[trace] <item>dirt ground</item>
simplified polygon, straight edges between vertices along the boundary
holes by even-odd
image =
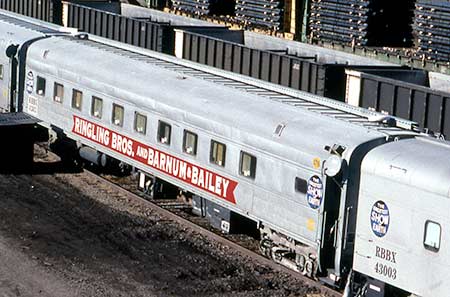
[[[56,164],[37,163],[33,174],[12,175],[0,174],[0,297],[20,296],[25,297],[50,296],[54,297],[77,296],[115,297],[122,296],[247,296],[303,296],[314,291],[290,277],[251,262],[223,246],[208,241],[198,234],[155,213],[139,202],[128,201],[98,184],[83,173],[61,173],[63,168]],[[45,155],[41,151],[38,157],[39,163]]]

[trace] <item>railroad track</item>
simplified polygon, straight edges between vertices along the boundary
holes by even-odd
[[[207,239],[228,247],[234,250],[243,256],[249,258],[253,261],[261,265],[268,267],[274,271],[288,274],[295,279],[299,280],[307,286],[317,289],[319,293],[313,294],[309,294],[310,297],[336,297],[341,296],[341,293],[331,289],[292,270],[280,265],[269,259],[244,247],[197,224],[171,211],[172,210],[179,210],[183,208],[179,203],[162,202],[158,201],[163,205],[159,205],[155,202],[149,201],[114,182],[89,170],[83,169],[88,176],[87,183],[98,185],[100,190],[105,191],[118,199],[126,202],[134,200],[144,204],[147,207],[169,220],[177,223],[198,233]]]

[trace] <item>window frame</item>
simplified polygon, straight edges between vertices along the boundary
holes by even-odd
[[[80,111],[82,110],[83,98],[83,92],[77,89],[72,88],[72,98],[71,107],[75,109]],[[74,104],[75,102],[75,95],[76,93],[80,94],[80,106],[78,107]]]
[[[112,115],[111,120],[112,124],[119,127],[123,127],[125,115],[125,110],[124,106],[114,103],[113,102],[112,109]],[[122,111],[122,116],[119,122],[116,122],[116,117],[115,119],[116,113],[116,109],[121,109]]]
[[[226,151],[227,147],[226,144],[220,142],[215,140],[211,139],[210,148],[210,163],[214,164],[221,167],[225,167],[226,161]],[[219,164],[217,159],[217,156],[214,155],[214,144],[216,144],[224,147],[223,148],[222,164]]]
[[[92,96],[91,99],[91,116],[95,117],[99,119],[102,119],[103,111],[103,99],[99,97],[95,96]],[[100,113],[99,115],[95,115],[95,109],[94,111],[96,101],[97,101],[101,102],[101,106]]]
[[[43,77],[38,75],[36,79],[36,89],[35,93],[39,96],[44,97],[46,93],[46,79]],[[43,89],[40,88],[40,82],[43,82]],[[41,91],[43,92],[40,92]]]
[[[140,134],[146,135],[148,120],[147,116],[143,114],[136,111],[135,110],[134,125],[134,131]],[[145,124],[143,128],[143,131],[138,131],[137,126],[137,121],[139,115],[145,119]]]
[[[246,177],[246,178],[255,179],[256,177],[257,157],[247,152],[241,150],[240,153],[239,172],[240,175]],[[248,175],[246,175],[243,169],[244,161],[244,156],[248,156],[252,159],[250,160],[254,160],[254,165],[252,161],[250,164],[250,174]]]
[[[54,84],[53,97],[53,101],[58,103],[62,104],[64,100],[64,85],[55,81]],[[57,96],[59,92],[60,90],[61,92],[61,96]],[[56,99],[59,98],[59,100]]]
[[[183,152],[190,155],[195,156],[197,155],[198,141],[198,134],[188,130],[184,130],[183,133]],[[195,140],[193,150],[190,152],[188,152],[187,141],[187,136],[189,135],[193,136]]]
[[[426,220],[424,227],[424,229],[423,244],[425,249],[435,252],[439,252],[442,240],[442,226],[438,223],[434,221],[430,220]],[[430,223],[435,225],[439,227],[439,232],[438,247],[433,246],[429,245],[426,241],[427,238],[428,226]]]
[[[168,123],[164,121],[160,120],[158,121],[157,140],[158,142],[166,145],[170,146],[171,142],[172,128],[172,126]],[[168,137],[164,137],[161,136],[161,132],[163,127],[169,127],[169,133]],[[167,139],[166,141],[162,141],[164,138]],[[165,128],[164,131],[165,133]]]

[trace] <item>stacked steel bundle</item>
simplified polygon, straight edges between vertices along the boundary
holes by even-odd
[[[314,40],[327,40],[345,43],[353,43],[356,45],[366,45],[368,41],[367,38],[367,31],[369,15],[370,11],[369,6],[369,1],[361,0],[313,0],[311,4],[310,25],[310,32]]]
[[[311,7],[309,28],[311,37],[313,41],[322,40],[364,46],[409,46],[412,42],[411,28],[410,24],[413,14],[413,0],[396,0],[388,3],[384,1],[368,0],[312,0]]]
[[[237,20],[245,24],[249,27],[257,27],[274,31],[281,31],[283,23],[283,2],[275,0],[237,0],[235,12]]]
[[[209,15],[210,13],[210,4],[209,0],[173,0],[172,3],[174,9],[180,11],[194,14],[199,15]]]
[[[231,0],[172,0],[172,4],[174,9],[179,11],[186,12],[191,14],[200,15],[214,15],[225,16],[234,14],[234,0],[230,1]]]
[[[448,61],[450,57],[450,3],[447,1],[418,0],[416,4],[414,28],[417,35],[418,45],[418,52],[423,58],[440,61]]]

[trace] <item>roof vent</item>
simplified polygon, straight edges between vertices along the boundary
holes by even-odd
[[[280,123],[282,124],[279,124],[276,128],[274,132],[274,136],[275,135],[279,137],[281,137],[283,131],[286,126],[286,124],[284,123]]]

